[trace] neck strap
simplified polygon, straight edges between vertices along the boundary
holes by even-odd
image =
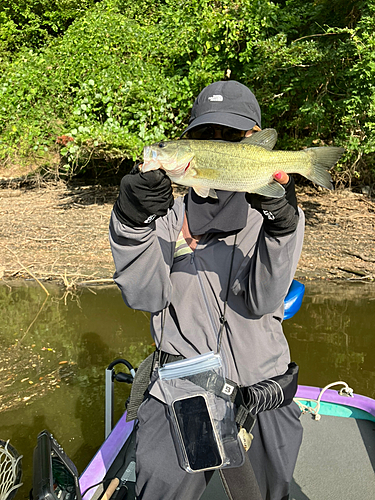
[[[234,239],[231,257],[229,272],[228,282],[227,287],[222,315],[220,317],[220,328],[218,336],[217,353],[220,353],[224,328],[228,324],[225,316],[226,312],[231,282],[231,279],[233,267],[234,257],[236,247],[237,237],[237,233]],[[167,306],[162,310],[161,317],[162,324],[161,327],[161,333],[159,345],[157,349],[157,357],[158,365],[160,362],[160,356],[162,343],[164,334],[164,330],[166,318],[166,310],[168,306]]]
[[[227,287],[223,310],[223,313],[220,318],[220,329],[218,339],[218,353],[220,353],[222,343],[222,339],[224,328],[227,324],[227,321],[225,316],[229,294],[231,282],[231,278],[233,267],[234,257],[236,246],[237,239],[237,235],[236,233],[235,237],[232,250],[231,261],[230,265],[228,282]]]

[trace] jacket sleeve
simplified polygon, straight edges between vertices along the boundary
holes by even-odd
[[[257,317],[274,312],[281,306],[288,291],[294,276],[302,249],[304,232],[304,225],[305,221],[303,212],[299,208],[299,220],[297,228],[292,234],[280,237],[272,237],[266,234],[262,225],[251,256],[247,258],[237,274],[232,290],[237,295],[243,294],[248,308],[253,316]]]
[[[121,223],[113,211],[111,218],[109,230],[109,238],[116,271],[113,279],[120,289],[125,303],[131,308],[155,313],[165,308],[169,303],[172,287],[170,277],[170,271],[173,261],[173,256],[175,244],[173,240],[175,231],[170,219],[174,217],[173,208],[170,214],[152,223],[146,227],[133,228]]]

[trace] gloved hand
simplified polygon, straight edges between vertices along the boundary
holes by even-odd
[[[252,193],[246,193],[246,199],[250,205],[260,213],[264,219],[264,228],[267,234],[274,237],[278,237],[290,234],[294,232],[297,226],[299,217],[297,205],[297,201],[295,191],[295,185],[293,177],[289,176],[289,181],[282,186],[285,188],[285,195],[281,198],[274,198],[266,197]]]
[[[172,207],[174,202],[172,187],[171,182],[163,170],[155,170],[143,173],[133,168],[130,174],[124,176],[121,181],[119,195],[114,206],[114,211],[119,221],[129,226],[138,227],[146,226],[158,217],[166,215],[168,209]]]

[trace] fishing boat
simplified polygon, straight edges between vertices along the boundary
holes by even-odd
[[[290,491],[290,500],[344,500],[348,499],[373,500],[375,495],[375,400],[355,393],[344,381],[337,381],[322,388],[299,385],[295,400],[301,410],[301,420],[304,430],[303,439]],[[121,359],[110,364],[105,372],[105,437],[102,445],[80,476],[73,464],[50,433],[46,431],[40,432],[34,453],[33,474],[33,500],[135,500],[135,433],[136,421],[126,422],[126,410],[113,427],[113,409],[114,385],[116,381],[131,383],[136,372],[128,361]],[[303,294],[303,285],[294,281],[285,303],[285,319],[291,317],[300,307]],[[201,500],[228,500],[221,482],[220,475],[215,472]],[[126,365],[130,373],[115,372],[118,365]]]
[[[351,499],[372,500],[375,496],[375,400],[364,396],[354,394],[344,382],[338,382],[339,390],[324,388],[299,386],[295,401],[302,407],[301,421],[304,429],[303,440],[294,474],[289,500],[340,500]],[[38,445],[34,454],[34,473],[33,496],[35,500],[52,500],[56,499],[75,500],[121,499],[126,500],[135,500],[135,456],[134,421],[126,422],[126,411],[105,439],[102,445],[80,477],[72,463],[50,434],[45,431],[38,436]],[[221,482],[219,475],[216,471],[201,500],[228,500]]]

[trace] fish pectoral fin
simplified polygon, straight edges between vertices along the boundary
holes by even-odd
[[[211,196],[210,191],[214,191],[206,187],[203,187],[193,186],[193,188],[197,195],[203,198],[208,198],[206,197]],[[217,199],[217,196],[215,192],[216,197]]]
[[[242,139],[241,143],[245,143],[250,145],[264,147],[265,149],[272,150],[275,145],[277,141],[277,130],[269,128],[252,134],[251,136]]]
[[[283,186],[277,182],[276,181],[271,183],[270,183],[263,186],[255,189],[251,191],[251,192],[264,196],[276,198],[280,198],[284,196],[285,194],[285,190]]]

